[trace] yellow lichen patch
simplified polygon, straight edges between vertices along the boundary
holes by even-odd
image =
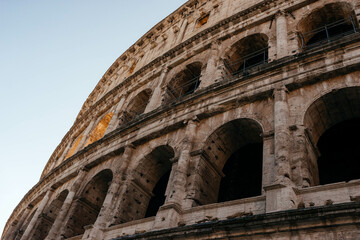
[[[73,144],[71,148],[68,152],[65,158],[66,159],[72,156],[77,148],[83,136],[84,135],[80,135]]]
[[[86,146],[102,138],[108,126],[113,115],[113,113],[111,112],[104,116],[99,122],[93,131],[92,131],[86,144]]]

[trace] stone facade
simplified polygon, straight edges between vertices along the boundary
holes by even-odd
[[[360,175],[359,152],[356,147],[360,146],[360,36],[359,32],[360,4],[358,0],[295,0],[291,1],[279,0],[190,0],[148,32],[115,61],[86,100],[74,124],[51,156],[38,183],[26,194],[11,215],[4,229],[2,240],[117,239],[279,239],[360,239]]]

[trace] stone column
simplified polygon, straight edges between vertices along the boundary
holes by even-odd
[[[209,52],[209,55],[208,60],[204,74],[201,76],[200,81],[201,81],[200,88],[203,88],[208,86],[214,83],[216,79],[220,79],[222,77],[221,70],[221,66],[218,70],[219,61],[220,63],[219,52],[220,44],[222,44],[218,41],[216,41],[211,44],[211,48]]]
[[[275,182],[284,184],[289,185],[291,181],[290,168],[290,164],[289,151],[290,145],[289,118],[289,108],[287,100],[287,90],[285,86],[274,90],[274,124],[275,134],[274,132],[275,146]]]
[[[60,234],[64,229],[65,227],[64,222],[65,224],[65,219],[68,214],[71,205],[74,199],[74,197],[76,193],[80,187],[83,181],[83,180],[87,173],[87,169],[83,169],[81,170],[80,170],[74,183],[70,189],[68,194],[52,226],[52,227],[49,232],[47,237],[44,239],[49,240],[54,240],[59,238]]]
[[[286,15],[284,12],[280,11],[276,14],[276,27],[277,47],[277,59],[283,58],[284,57],[288,55],[288,43],[287,34],[288,36],[287,25]]]
[[[63,158],[65,158],[67,154],[75,140],[71,141],[70,141],[68,145],[66,147],[62,154],[57,161],[61,160],[60,161],[66,160]]]
[[[186,191],[187,175],[189,166],[190,158],[190,154],[192,147],[193,143],[193,139],[196,134],[197,118],[192,118],[194,119],[188,121],[187,124],[180,154],[175,170],[170,187],[171,191],[169,192],[164,204],[159,210],[156,216],[154,227],[156,229],[172,227],[176,227],[180,219],[181,212],[183,208],[184,202],[186,195]]]
[[[109,224],[117,224],[116,220],[120,222],[122,220],[126,221],[126,219],[122,219],[121,216],[117,216],[119,213],[119,209],[121,209],[122,201],[124,195],[125,197],[128,185],[126,184],[128,180],[127,173],[131,160],[133,152],[135,148],[132,144],[128,144],[130,145],[125,146],[124,152],[121,157],[121,161],[118,163],[114,174],[114,178],[113,182],[110,187],[108,192],[112,191],[112,190],[117,188],[118,189],[113,191],[120,197],[114,198],[113,194],[109,195],[109,200],[104,199],[104,202],[112,200],[112,203],[108,207],[108,212],[105,216],[107,215],[106,220]],[[102,221],[101,219],[98,221]]]
[[[166,65],[162,70],[161,74],[159,78],[158,83],[154,90],[150,100],[144,112],[145,113],[149,112],[153,110],[161,105],[161,103],[163,92],[163,86],[166,78],[167,72],[168,74],[169,69]]]
[[[97,119],[92,119],[90,123],[83,133],[83,136],[78,145],[77,149],[78,150],[74,152],[77,152],[79,150],[84,148],[89,136],[89,135],[93,129],[95,124],[97,121]]]
[[[117,128],[119,124],[119,115],[121,108],[122,108],[125,101],[126,97],[122,96],[116,107],[112,118],[106,130],[104,135],[108,134],[111,130],[113,130]]]
[[[311,186],[313,181],[310,170],[309,158],[306,143],[307,142],[305,132],[305,126],[292,126],[291,129],[293,132],[293,137],[294,141],[293,143],[291,164],[292,168],[292,176],[297,186],[302,188]]]
[[[182,41],[186,31],[185,31],[187,27],[188,23],[187,19],[185,18],[183,21],[179,31],[178,37],[176,39],[176,44],[180,44]]]
[[[182,141],[182,146],[180,155],[178,160],[176,169],[174,175],[172,185],[173,190],[170,195],[167,199],[167,203],[173,203],[182,204],[185,197],[186,182],[187,178],[187,174],[190,158],[190,153],[192,148],[194,135],[195,136],[197,124],[197,118],[193,118],[187,122],[187,126],[185,131],[185,135]]]
[[[262,177],[262,185],[263,187],[268,186],[273,184],[274,180],[274,164],[275,166],[274,159],[274,133],[272,132],[268,132],[263,134],[263,163],[262,172],[263,170]]]
[[[46,193],[38,207],[34,215],[21,238],[21,240],[24,240],[31,239],[31,234],[37,222],[49,200],[54,190],[51,187]]]

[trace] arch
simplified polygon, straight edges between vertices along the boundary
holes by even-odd
[[[297,26],[299,33],[300,38],[299,40],[301,48],[309,48],[317,46],[342,37],[349,34],[356,32],[357,25],[356,16],[351,5],[345,2],[337,2],[333,3],[329,3],[318,9],[314,10],[301,20],[299,22]]]
[[[45,239],[49,232],[57,216],[60,211],[63,204],[67,196],[69,191],[68,190],[64,190],[55,198],[47,208],[45,208],[38,221],[35,227],[35,230],[32,238],[40,240]]]
[[[144,112],[152,94],[152,93],[151,89],[145,89],[136,95],[130,102],[126,108],[126,109],[121,117],[121,124],[125,124]]]
[[[86,146],[97,141],[103,137],[108,126],[112,118],[113,114],[113,112],[111,112],[102,117],[102,118],[98,123],[97,125],[91,133],[87,142],[85,146]]]
[[[311,104],[304,115],[304,126],[308,128],[309,137],[314,146],[318,150],[319,154],[316,160],[320,184],[325,184],[343,181],[348,181],[354,179],[360,178],[360,174],[356,170],[360,168],[359,159],[360,155],[357,149],[360,145],[360,141],[358,137],[360,133],[360,87],[349,87],[332,91],[320,97]]]
[[[65,231],[63,235],[67,238],[73,237],[84,233],[84,227],[88,225],[93,224],[96,220],[104,201],[107,194],[108,188],[113,178],[113,174],[111,170],[105,169],[97,174],[87,183],[79,197],[73,202],[73,206],[70,211],[71,211],[70,216],[66,224]]]
[[[202,169],[199,171],[204,185],[200,186],[202,194],[199,199],[200,204],[207,204],[215,202],[221,202],[261,195],[262,183],[262,153],[263,149],[262,128],[259,123],[252,119],[246,118],[229,121],[218,128],[206,139],[204,146],[202,156],[204,164],[200,164]]]
[[[194,93],[197,88],[199,87],[202,68],[203,64],[200,62],[193,62],[193,63],[186,65],[184,69],[183,69],[172,78],[169,82],[167,86],[165,98],[165,103],[167,103],[184,96]]]
[[[130,185],[127,187],[126,194],[123,198],[118,211],[117,216],[113,224],[117,224],[147,217],[154,216],[160,207],[164,204],[166,196],[166,190],[171,170],[172,164],[170,160],[174,157],[174,149],[168,145],[162,145],[157,147],[139,161],[131,172],[131,176],[132,180]]]
[[[246,69],[266,63],[267,63],[268,59],[268,43],[269,39],[267,35],[262,33],[256,33],[243,38],[232,45],[226,53],[224,62],[228,75],[233,75],[238,73],[245,72]]]

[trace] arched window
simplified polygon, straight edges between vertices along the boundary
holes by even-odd
[[[40,240],[45,239],[49,232],[66,198],[68,194],[68,190],[65,190],[59,194],[56,199],[52,201],[50,205],[46,208],[45,207],[44,211],[37,222],[34,233],[32,237],[32,239],[36,239]]]
[[[86,146],[93,143],[97,141],[103,137],[105,133],[107,128],[109,125],[112,118],[113,114],[111,111],[110,113],[106,114],[98,123],[91,133],[86,144]]]
[[[235,43],[231,48],[227,55],[224,63],[227,71],[226,75],[234,75],[240,73],[245,73],[248,69],[268,62],[268,37],[264,34],[258,34],[254,34],[246,37]]]
[[[126,124],[126,123],[131,121],[138,116],[144,112],[151,96],[152,92],[150,89],[147,89],[142,91],[138,94],[132,99],[121,117],[120,125],[121,124]]]
[[[317,161],[318,175],[314,172],[314,178],[319,178],[318,182],[321,184],[326,184],[343,181],[347,181],[355,179],[360,179],[360,154],[358,150],[360,143],[360,138],[358,137],[360,133],[360,87],[351,87],[342,89],[326,94],[314,102],[307,110],[304,120],[305,126],[309,129],[310,137],[315,146],[318,150],[319,154]]]
[[[95,223],[104,201],[107,194],[108,188],[113,177],[111,170],[104,170],[99,173],[89,182],[87,184],[79,197],[74,201],[75,206],[73,211],[66,225],[64,236],[68,238],[80,235],[84,233],[84,226],[86,226]]]
[[[170,159],[174,157],[174,151],[170,146],[166,145],[158,146],[150,153],[140,160],[136,168],[131,175],[133,179],[131,184],[127,188],[126,193],[121,202],[113,224],[118,224],[146,217],[155,216],[160,206],[164,204],[166,197],[166,190],[172,166]]]
[[[300,46],[302,49],[315,47],[329,42],[340,38],[347,35],[357,32],[357,23],[355,14],[350,4],[342,2],[340,3],[334,3],[328,4],[323,7],[319,9],[315,10],[305,18],[299,22],[298,26],[300,41]]]
[[[205,143],[204,152],[206,159],[211,164],[205,164],[200,172],[203,185],[199,186],[201,195],[197,201],[201,204],[207,204],[217,202],[221,202],[261,195],[262,189],[262,163],[263,141],[261,136],[262,130],[261,126],[253,120],[249,119],[238,119],[227,123],[215,130],[208,138]]]
[[[172,78],[167,86],[165,102],[167,103],[184,96],[194,93],[197,88],[199,87],[201,74],[202,65],[200,62],[196,62],[186,66],[183,70],[176,74],[174,78]]]

